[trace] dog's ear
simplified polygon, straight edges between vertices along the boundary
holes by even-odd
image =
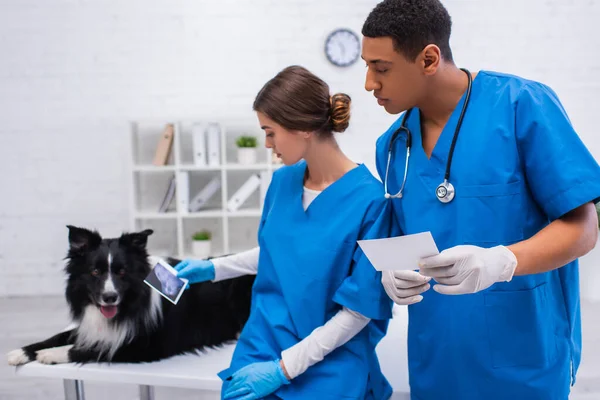
[[[90,250],[95,248],[100,245],[102,239],[98,232],[88,230],[88,229],[76,227],[71,225],[67,225],[69,232],[68,239],[71,250],[80,251]]]
[[[154,230],[147,229],[140,232],[130,233],[124,233],[119,239],[119,243],[123,245],[145,249],[147,244],[148,236],[152,234]]]

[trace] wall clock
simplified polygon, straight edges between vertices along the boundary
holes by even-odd
[[[325,53],[328,60],[333,64],[340,67],[346,67],[355,63],[358,59],[360,55],[361,44],[358,35],[357,35],[349,29],[341,28],[333,31],[327,38],[325,42]]]

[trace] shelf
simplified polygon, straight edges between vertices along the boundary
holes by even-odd
[[[218,171],[222,169],[221,165],[215,166],[202,166],[191,164],[184,164],[179,166],[179,169],[185,171]]]
[[[173,165],[157,166],[149,164],[145,165],[133,165],[133,171],[140,172],[173,172],[177,170],[188,171],[218,171],[222,169],[233,171],[264,170],[269,169],[270,165],[265,163],[263,164],[253,164],[249,165],[245,164],[230,164],[215,166],[199,166],[191,164],[185,164],[177,166]],[[272,164],[271,168],[276,169],[282,166],[281,164]]]
[[[270,165],[265,163],[260,164],[229,164],[214,166],[204,166],[189,164],[160,166],[148,165],[137,165],[133,167],[134,171],[152,172],[161,171],[174,171],[178,170],[185,171],[218,171],[223,169],[232,171],[265,170],[269,169]],[[279,168],[280,165],[272,164],[273,169]]]
[[[185,218],[218,218],[223,216],[223,211],[219,209],[220,210],[209,210],[194,212],[182,213],[182,217]]]
[[[236,254],[245,251],[251,250],[253,248],[251,247],[241,247],[239,248],[234,248],[229,251],[231,252],[226,253],[221,250],[220,251],[216,251],[210,256],[215,258],[217,257],[221,257],[233,254]],[[174,257],[182,260],[187,259],[195,259],[199,258],[197,256],[190,252],[186,252],[183,254],[177,256],[179,257]]]
[[[171,165],[160,166],[150,165],[136,165],[133,167],[133,171],[140,172],[166,172],[170,171],[172,172],[176,170],[175,166]]]
[[[265,184],[258,189],[258,194],[236,211],[231,212],[227,208],[228,201],[250,175],[263,175],[267,179],[271,178],[273,171],[284,165],[274,161],[271,149],[257,147],[257,157],[252,164],[240,164],[235,152],[235,137],[247,134],[256,121],[235,125],[230,132],[219,121],[205,120],[187,120],[183,121],[134,121],[131,126],[130,138],[131,152],[131,185],[130,218],[133,229],[150,228],[156,227],[157,234],[151,243],[159,249],[173,249],[167,253],[180,254],[189,252],[189,238],[194,229],[209,229],[214,235],[216,246],[215,253],[232,253],[231,249],[243,249],[245,243],[252,239],[241,233],[240,229],[246,230],[261,218]],[[197,124],[207,125],[217,123],[220,131],[218,165],[197,164],[194,155],[194,137]],[[208,181],[217,178],[221,181],[220,188],[202,208],[195,212],[187,212],[188,205],[182,196],[188,197],[188,203]],[[173,126],[173,139],[166,165],[154,165],[156,150],[167,123]],[[175,183],[175,192],[167,213],[158,212],[168,189]],[[206,147],[210,137],[206,136]],[[215,143],[214,136],[211,143]]]
[[[164,213],[156,212],[136,212],[134,215],[136,219],[173,219],[177,217],[177,214],[174,212],[168,212]]]
[[[259,170],[264,170],[269,169],[270,165],[265,163],[255,164],[244,164],[230,163],[225,165],[213,166],[202,166],[190,164],[184,164],[178,167],[178,169],[188,171],[217,171],[222,169],[227,170],[236,171]],[[273,165],[274,169],[277,165]]]
[[[232,212],[219,210],[209,210],[196,212],[184,213],[183,212],[181,216],[184,218],[217,218],[225,216],[228,217],[259,217],[263,214],[261,209],[244,209],[236,211]]]
[[[243,210],[239,210],[232,212],[228,212],[227,211],[226,216],[233,217],[259,217],[263,214],[261,209],[241,209]]]
[[[238,170],[242,171],[247,170],[262,170],[267,169],[269,168],[269,164],[263,163],[265,164],[236,164],[233,163],[225,165],[225,169],[228,170]]]

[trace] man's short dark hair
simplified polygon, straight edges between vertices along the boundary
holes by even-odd
[[[362,34],[366,37],[376,38],[381,37],[392,37],[395,50],[404,55],[410,60],[415,60],[418,54],[430,43],[439,46],[443,59],[449,61],[453,60],[449,42],[451,31],[451,17],[439,0],[384,0],[375,7],[368,16],[362,28]]]

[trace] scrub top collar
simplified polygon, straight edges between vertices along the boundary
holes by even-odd
[[[466,96],[466,91],[462,95],[441,132],[429,159],[425,153],[422,142],[421,119],[421,112],[418,108],[408,118],[407,124],[413,135],[413,144],[411,150],[411,157],[414,155],[415,160],[418,160],[418,170],[423,172],[427,171],[428,175],[439,175],[440,183],[443,179],[450,147],[454,133]],[[462,129],[468,129],[469,124],[467,122],[470,116],[474,115],[479,91],[478,79],[481,71],[473,78],[470,102],[464,117],[465,122]],[[460,131],[457,139],[460,143],[462,134]],[[452,172],[450,175],[450,181],[452,181]]]
[[[360,178],[367,167],[363,164],[357,164],[357,167],[348,171],[338,179],[323,190],[311,203],[305,211],[302,202],[304,191],[304,181],[308,171],[306,162],[302,159],[296,166],[296,172],[292,182],[293,187],[291,188],[293,192],[294,203],[293,207],[301,211],[303,215],[308,216],[316,209],[323,200],[340,193],[343,193],[346,186],[356,184],[356,178]]]

